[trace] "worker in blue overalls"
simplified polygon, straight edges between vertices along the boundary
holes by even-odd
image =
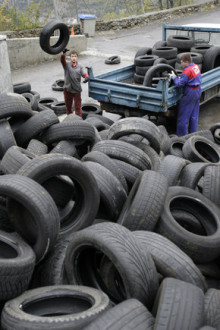
[[[179,87],[183,87],[183,95],[180,101],[179,106],[177,120],[177,124],[176,133],[179,137],[190,133],[196,132],[197,130],[199,111],[199,103],[201,95],[201,74],[200,69],[198,65],[192,62],[192,58],[190,53],[184,53],[181,57],[181,65],[183,69],[181,76],[178,78],[173,71],[169,75],[173,80],[174,84]]]

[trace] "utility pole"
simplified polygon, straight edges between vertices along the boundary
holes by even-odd
[[[117,0],[116,5],[116,10],[118,18],[120,19],[120,5],[119,1],[121,0]]]
[[[77,0],[75,0],[75,4],[76,12],[76,17],[78,23],[78,13]]]
[[[57,11],[56,0],[53,0],[53,5],[55,13],[56,20],[57,19],[59,19]]]
[[[144,2],[145,1],[141,0],[141,6],[143,14],[145,14],[144,3]]]

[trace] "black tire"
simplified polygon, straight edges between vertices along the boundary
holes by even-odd
[[[100,119],[99,118],[90,116],[90,117],[87,116],[85,120],[85,122],[87,122],[94,126],[98,131],[99,132],[101,131],[109,128],[109,125],[106,124]]]
[[[210,289],[206,292],[205,297],[204,305],[205,309],[205,324],[206,324],[213,327],[217,329],[219,329],[220,319],[220,313],[219,309],[220,301],[220,290],[214,289]]]
[[[0,94],[0,109],[1,107],[0,115],[0,119],[11,117],[30,118],[33,114],[33,112],[30,105],[27,101],[22,95],[14,93],[4,93]]]
[[[197,64],[202,64],[203,60],[203,55],[199,53],[193,52],[192,51],[187,53],[190,54],[192,58],[192,61]],[[176,58],[177,63],[179,63],[180,65],[181,61],[181,56],[186,53],[179,53],[177,56],[177,60]]]
[[[212,142],[214,142],[214,138],[212,133],[211,133],[209,129],[205,129],[207,130],[200,130],[196,132],[192,133],[189,133],[181,137],[184,138],[186,140],[193,136],[200,136],[204,137]]]
[[[13,89],[14,93],[22,94],[23,93],[29,93],[31,90],[31,84],[28,82],[23,82],[21,83],[17,83],[13,84]]]
[[[205,229],[197,218],[196,216],[195,216],[191,213],[187,212],[187,210],[175,209],[171,211],[172,215],[175,219],[179,225],[180,225],[188,231],[190,232],[201,236],[206,235],[206,231]]]
[[[163,64],[158,64],[153,66],[147,71],[145,76],[144,79],[143,85],[145,86],[152,87],[153,78],[159,74],[160,75],[164,73],[165,72],[171,73],[171,71],[173,71],[175,72],[174,68],[170,65],[169,64],[165,64],[161,63]]]
[[[120,214],[117,222],[126,227],[132,231],[137,230],[146,230],[153,231],[160,216],[162,210],[168,187],[168,183],[166,178],[158,173],[153,171],[146,170],[139,176],[132,188]]]
[[[112,56],[110,57],[105,60],[105,64],[118,64],[122,61],[121,60],[120,56]]]
[[[190,330],[197,329],[203,325],[204,301],[204,295],[201,289],[189,283],[184,282],[176,279],[166,278],[162,283],[156,297],[153,308],[152,312],[155,317],[154,329],[165,329],[174,330],[178,329],[185,330]]]
[[[154,48],[152,49],[152,53],[153,55],[157,55],[160,58],[171,59],[176,58],[177,54],[177,49],[176,47],[172,47],[164,46],[165,47]]]
[[[19,169],[27,162],[34,158],[35,158],[35,154],[34,154],[30,152],[25,149],[21,148],[17,146],[13,146],[9,148],[2,159],[1,164],[1,170],[6,174],[16,174]]]
[[[13,298],[19,295],[28,289],[32,274],[34,270],[35,262],[35,255],[33,251],[29,245],[16,233],[7,233],[3,231],[0,231],[0,243],[1,247],[0,268],[0,293],[1,301],[5,301]]]
[[[73,140],[77,143],[78,140],[80,144],[81,142],[86,140],[88,143],[93,144],[95,141],[95,131],[94,127],[90,124],[80,120],[75,121],[63,122],[58,123],[51,126],[42,134],[41,139],[45,144],[50,145],[56,142],[58,142],[62,140]]]
[[[61,53],[66,47],[68,43],[69,39],[69,35],[70,35],[68,26],[61,21],[57,20],[53,20],[53,21],[47,23],[43,28],[40,34],[40,40],[39,40],[42,50],[49,54],[54,55]],[[59,30],[59,37],[57,41],[54,45],[50,45],[50,37],[53,36],[55,30]]]
[[[192,38],[186,36],[170,35],[167,39],[167,46],[175,47],[179,49],[177,50],[185,50],[183,51],[189,50],[194,46],[194,42]]]
[[[163,58],[159,58],[155,60],[153,65],[162,64],[162,63],[167,64],[168,64],[168,63],[167,59]]]
[[[100,197],[99,194],[99,190],[96,181],[93,176],[80,161],[70,156],[59,154],[48,154],[37,157],[30,162],[32,163],[27,163],[17,172],[22,176],[26,176],[38,182],[43,186],[49,178],[59,175],[66,175],[73,181],[74,185],[73,198],[75,198],[75,202],[66,218],[67,219],[61,219],[60,235],[62,235],[78,230],[87,226],[91,225],[94,220],[98,210]]]
[[[117,218],[126,200],[127,195],[121,183],[117,177],[108,169],[102,165],[98,163],[91,161],[85,161],[84,166],[91,172],[95,179],[97,183],[98,187],[100,191],[100,202],[98,216],[104,219],[107,219],[111,221],[116,221]]]
[[[180,181],[181,172],[186,165],[187,165],[187,161],[184,159],[176,156],[170,155],[166,155],[161,161],[158,171],[161,175],[163,175],[167,178],[169,187],[170,186],[175,186],[179,185]]]
[[[135,66],[137,66],[144,67],[153,65],[154,61],[160,56],[152,55],[144,55],[136,57],[134,62]]]
[[[27,147],[27,146],[31,139],[38,137],[41,134],[52,125],[59,123],[59,120],[56,114],[52,113],[54,112],[50,110],[46,110],[38,113],[33,116],[27,120],[18,128],[14,134],[17,144],[21,147]]]
[[[218,280],[220,280],[220,268],[218,264],[218,261],[213,261],[213,262],[201,264],[197,264],[197,266],[201,272],[206,278],[210,278]]]
[[[30,290],[25,292],[21,295],[5,304],[2,314],[2,325],[3,329],[8,330],[14,328],[17,330],[30,329],[35,330],[40,329],[45,330],[50,328],[55,330],[66,329],[83,329],[86,325],[91,323],[95,318],[109,307],[109,298],[102,292],[92,288],[80,286],[63,285],[61,286],[51,286]]]
[[[135,55],[135,58],[140,56],[147,55],[151,55],[152,51],[152,48],[148,47],[143,47],[139,49],[138,50]]]
[[[208,163],[196,162],[195,163],[187,164],[183,169],[181,173],[181,180],[180,185],[183,186],[196,190],[199,180],[203,177],[206,166],[208,166]]]
[[[32,110],[37,110],[38,106],[38,102],[39,100],[36,96],[29,92],[30,93],[23,93],[21,94],[30,104]]]
[[[6,119],[2,119],[1,121],[0,119],[0,159],[2,159],[9,148],[13,146],[16,146],[16,141],[14,137],[14,135],[11,129],[10,125]]]
[[[212,166],[210,165],[206,167],[204,171],[203,182],[203,187],[202,194],[209,199],[219,207],[220,207],[220,190],[219,192],[220,186],[219,187],[220,179],[220,167],[218,166]]]
[[[126,162],[116,159],[113,160],[120,169],[125,177],[126,180],[128,185],[128,191],[130,191],[134,183],[138,177],[142,172],[141,170],[140,170],[136,167],[131,165]]]
[[[141,84],[142,85],[144,80],[144,76],[142,75],[140,75],[136,73],[134,73],[134,82],[137,84]]]
[[[60,80],[56,80],[52,85],[52,90],[57,91],[63,91],[64,89],[64,79],[58,79]]]
[[[31,153],[37,156],[39,156],[43,154],[46,154],[48,151],[48,149],[47,145],[44,144],[40,141],[35,139],[31,139],[28,144],[26,150]]]
[[[209,129],[211,132],[214,138],[214,142],[219,145],[220,143],[220,123],[216,123],[209,128]]]
[[[114,122],[113,120],[109,118],[102,115],[97,114],[93,113],[89,113],[87,117],[87,118],[92,117],[98,118],[99,120],[103,121],[106,125],[111,126]]]
[[[165,46],[167,46],[167,42],[165,41],[160,40],[156,42],[155,42],[153,46],[153,48],[167,47]]]
[[[77,158],[79,158],[78,155],[77,150],[73,141],[69,140],[61,140],[61,141],[57,143],[53,149],[51,149],[50,153],[55,153],[67,155]]]
[[[158,279],[155,266],[151,257],[147,251],[143,251],[139,242],[130,232],[129,230],[122,226],[114,223],[106,222],[90,226],[90,227],[76,233],[70,243],[67,249],[65,261],[65,267],[67,274],[68,282],[80,285],[88,285],[97,287],[107,293],[114,302],[118,303],[128,298],[136,298],[146,306],[150,308],[153,302],[155,294],[158,288]],[[100,262],[102,256],[108,258],[112,263],[115,268],[115,285],[118,289],[121,299],[115,299],[108,290],[97,272],[97,268]]]
[[[92,161],[96,162],[105,167],[112,172],[112,173],[121,183],[126,193],[128,192],[128,188],[126,180],[120,168],[116,165],[115,161],[105,154],[101,152],[97,151],[92,151],[88,153],[80,160],[83,161]]]
[[[218,147],[215,143],[204,137],[195,135],[186,140],[186,141],[183,146],[183,149],[182,149],[184,157],[189,160],[193,162],[219,163],[220,161],[220,152]]]
[[[142,118],[136,118],[132,117],[130,118],[125,118],[120,120],[116,122],[109,128],[108,137],[110,139],[117,139],[120,137],[132,134],[136,134],[140,135],[148,140],[151,146],[155,151],[159,153],[160,151],[160,134],[159,130],[155,124],[146,119]]]
[[[165,236],[173,242],[192,258],[195,263],[203,263],[211,261],[215,259],[219,256],[220,236],[219,234],[220,230],[220,224],[219,220],[220,216],[220,211],[218,207],[201,194],[189,188],[181,187],[169,187],[164,206],[160,219],[158,222],[156,231]],[[181,226],[175,219],[171,212],[176,209],[181,209],[195,216],[206,230],[206,236],[201,236],[190,232]]]
[[[197,286],[205,292],[207,289],[207,284],[204,277],[198,268],[189,256],[183,252],[180,248],[165,237],[158,234],[154,232],[146,231],[134,231],[133,233],[139,240],[142,245],[143,249],[149,250],[154,261],[157,270],[164,278],[169,277],[175,278],[192,284]]]
[[[102,115],[102,111],[100,107],[101,106],[95,103],[82,103],[81,109],[82,111],[82,118],[85,119],[89,113],[92,113]]]
[[[36,266],[33,276],[30,288],[40,287],[42,286],[59,285],[68,284],[68,283],[64,267],[64,261],[66,254],[66,250],[72,238],[72,234],[64,236],[58,239],[52,251],[47,254],[43,261]]]
[[[203,72],[206,72],[220,66],[220,47],[216,47],[214,46],[212,47],[206,51],[203,57]]]
[[[124,161],[136,167],[141,170],[150,169],[151,167],[151,162],[149,157],[141,150],[137,147],[134,146],[129,143],[123,141],[117,140],[103,140],[97,143],[96,143],[92,149],[92,151],[100,151],[108,155],[110,158],[117,159]]]
[[[214,46],[207,44],[199,44],[201,45],[193,46],[190,50],[190,52],[200,53],[200,54],[204,55],[208,49],[209,49]]]
[[[51,104],[51,108],[57,116],[59,116],[63,114],[66,114],[66,109],[65,102],[63,101],[57,101],[59,102],[55,102]]]
[[[154,323],[154,319],[151,313],[147,310],[145,306],[135,299],[127,299],[127,300],[117,305],[105,312],[94,320],[91,324],[87,326],[84,330],[109,330],[107,329],[116,330],[126,330],[130,329],[143,330],[152,330]]]
[[[157,171],[159,167],[161,160],[161,159],[157,152],[149,145],[143,141],[141,142],[136,141],[138,142],[133,141],[135,142],[129,142],[132,144],[136,146],[145,152],[149,157],[151,161],[152,166],[151,167],[152,170]]]
[[[45,98],[40,98],[38,101],[38,105],[42,105],[48,107],[46,108],[51,108],[52,104],[54,104],[54,103],[59,101],[55,98],[51,97],[43,97]]]
[[[172,137],[171,139],[171,143],[169,151],[170,154],[178,157],[183,157],[183,154],[182,149],[185,142],[185,139],[181,137],[179,137],[175,136],[177,137]]]
[[[15,174],[0,176],[0,194],[8,197],[8,212],[10,221],[12,221],[14,228],[33,249],[36,255],[36,261],[38,262],[43,259],[47,252],[51,250],[58,236],[60,225],[58,211],[55,204],[50,196],[45,189],[36,182],[28,178]]]
[[[135,66],[135,70],[136,76],[140,76],[138,75],[143,76],[145,75],[145,74],[151,66],[142,67],[140,66]]]

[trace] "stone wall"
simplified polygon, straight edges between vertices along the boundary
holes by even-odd
[[[217,7],[220,5],[218,0],[208,0],[210,1],[203,2],[199,4],[183,6],[165,10],[156,12],[150,12],[150,13],[137,16],[124,18],[122,19],[118,19],[106,21],[96,20],[96,31],[98,32],[102,31],[115,30],[119,30],[132,28],[138,26],[147,25],[151,23],[156,22],[165,21],[175,17],[193,14],[196,12],[203,11]]]

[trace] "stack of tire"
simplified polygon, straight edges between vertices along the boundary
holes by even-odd
[[[173,56],[172,49],[166,49],[166,46],[163,52],[162,48],[151,48],[143,47],[138,50],[135,56],[134,62],[135,68],[134,78],[134,82],[145,86],[156,87],[159,80],[163,78],[163,77],[167,77],[167,73],[169,73],[174,69],[169,63],[169,59],[165,59],[164,57],[161,57],[161,55],[166,54],[163,56],[168,57]],[[176,57],[175,60],[176,62]]]
[[[0,188],[0,246],[0,299],[2,307],[1,326],[2,330],[43,329],[140,329],[192,330],[207,327],[219,328],[220,283],[220,195],[219,191],[220,179],[219,122],[208,129],[180,137],[169,135],[164,126],[157,126],[146,118],[125,118],[113,122],[100,114],[87,115],[86,120],[74,115],[69,115],[61,123],[52,109],[34,112],[25,98],[20,94],[2,93],[0,97],[0,151],[1,165]]]
[[[152,48],[143,47],[137,51],[134,62],[135,66],[134,82],[138,84],[142,84],[145,86],[156,87],[159,80],[168,75],[166,74],[171,72],[170,67],[175,68],[176,75],[181,74],[182,70],[180,59],[183,53],[189,53],[192,57],[194,63],[198,64],[202,73],[203,73],[220,66],[220,47],[216,47],[208,44],[194,45],[194,42],[192,38],[184,36],[172,35],[167,37],[167,41],[159,41],[154,44]],[[152,66],[161,65],[157,69]],[[165,64],[169,65],[167,68]]]

